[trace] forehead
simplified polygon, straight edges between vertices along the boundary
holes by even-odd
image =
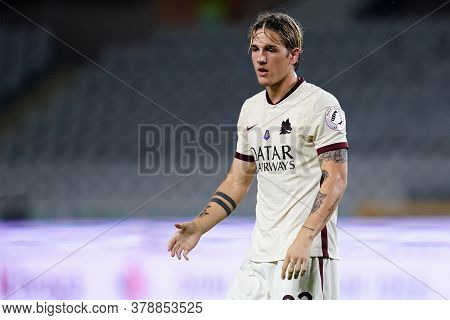
[[[283,46],[283,43],[279,34],[276,32],[266,28],[265,29],[261,28],[254,31],[251,38],[251,45],[268,45]]]

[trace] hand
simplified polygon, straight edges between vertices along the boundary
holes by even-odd
[[[312,241],[308,236],[304,236],[300,233],[291,245],[288,250],[282,268],[281,278],[284,280],[286,277],[286,272],[287,270],[288,280],[292,280],[292,276],[294,273],[294,279],[298,279],[298,275],[302,276],[306,273],[308,260],[310,259],[310,253]]]
[[[201,231],[197,225],[193,222],[186,222],[188,223],[175,224],[175,226],[178,230],[168,243],[167,250],[171,252],[171,256],[174,257],[175,253],[180,261],[182,253],[185,259],[185,260],[189,261],[188,253],[196,246],[200,239],[202,235]]]

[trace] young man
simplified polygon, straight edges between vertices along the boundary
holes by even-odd
[[[179,229],[167,245],[172,256],[188,259],[188,254],[197,244],[203,234],[229,215],[246,194],[256,172],[258,180],[256,221],[248,254],[227,294],[228,299],[338,299],[337,248],[337,207],[344,193],[347,182],[347,148],[345,115],[336,99],[329,93],[297,77],[296,73],[302,48],[302,30],[293,18],[283,13],[267,13],[259,15],[249,32],[251,56],[258,82],[267,89],[244,102],[238,122],[238,140],[236,154],[229,173],[205,208],[193,221],[174,225]]]

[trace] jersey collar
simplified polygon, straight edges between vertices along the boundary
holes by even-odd
[[[278,103],[274,104],[271,100],[266,89],[266,99],[269,105],[277,105],[279,104],[291,95],[304,81],[304,79],[303,77],[299,77],[295,85],[288,91]]]

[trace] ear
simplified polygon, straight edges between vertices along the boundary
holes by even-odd
[[[290,64],[295,65],[295,63],[299,60],[301,52],[302,51],[298,48],[295,48],[290,51]]]

